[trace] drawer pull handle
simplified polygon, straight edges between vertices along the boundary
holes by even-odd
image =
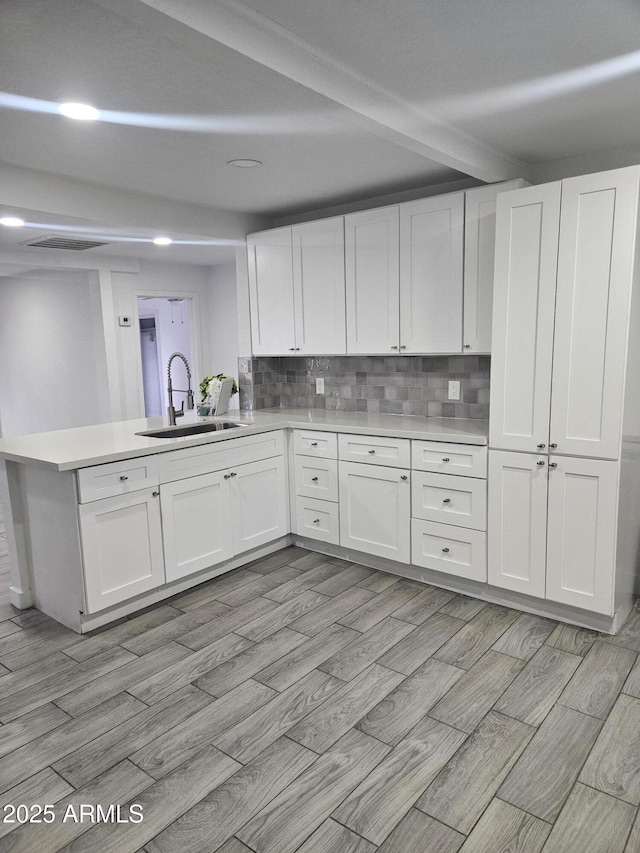
[[[293,347],[288,348],[289,351],[295,351],[295,348]]]
[[[537,466],[542,467],[545,465],[545,461],[541,460],[538,460],[536,464]]]
[[[398,350],[398,346],[391,346],[390,349],[393,350]]]
[[[449,462],[450,460],[450,458],[448,457],[443,457],[442,460],[444,462]]]
[[[231,476],[231,474],[227,474],[223,475],[224,477],[224,479],[229,479]]]
[[[406,350],[406,345],[401,345],[400,348],[400,350]]]
[[[451,499],[449,498],[444,498],[443,501],[443,503],[447,504],[451,502]]]
[[[312,442],[311,445],[312,447],[316,447],[318,446],[318,442]]]
[[[312,477],[311,480],[313,482],[318,482],[318,477],[316,476],[314,477]]]
[[[558,463],[554,462],[549,462],[549,468],[557,468]]]
[[[538,445],[537,443],[537,448],[540,449],[544,449],[546,446],[546,444],[544,443],[539,443]]]
[[[549,447],[552,449],[556,449],[558,447],[557,443],[550,443]]]
[[[128,480],[128,476],[126,475],[121,475],[119,479],[121,480],[119,481],[126,481]]]
[[[319,524],[320,523],[320,519],[316,519],[312,522],[315,524]]]
[[[160,495],[160,492],[156,490],[152,492],[152,496],[157,497]]]
[[[408,476],[406,475],[401,475],[400,479],[404,481],[406,481],[408,478]]]
[[[449,550],[451,550],[447,547],[443,547],[442,550],[443,553],[449,553]]]
[[[371,449],[367,452],[370,454],[375,454],[375,450],[373,449]]]
[[[230,477],[235,477],[237,476],[237,472],[231,472],[230,475]]]

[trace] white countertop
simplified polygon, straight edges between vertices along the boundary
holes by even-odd
[[[482,445],[488,444],[488,421],[475,419],[433,418],[399,415],[356,413],[296,408],[279,408],[245,412],[232,412],[215,420],[228,420],[247,425],[241,428],[168,439],[135,435],[139,432],[167,427],[166,418],[138,419],[0,439],[0,458],[22,463],[41,465],[62,471],[168,451],[282,428],[311,428],[315,430]],[[189,413],[176,424],[182,426],[200,421],[194,414]]]

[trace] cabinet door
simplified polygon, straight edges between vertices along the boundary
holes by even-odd
[[[499,193],[513,190],[522,186],[522,181],[518,180],[465,191],[464,277],[463,320],[463,351],[469,353],[491,353],[491,345],[495,242],[496,199]]]
[[[489,455],[488,494],[488,584],[541,598],[545,597],[546,525],[547,511],[547,457],[534,455],[490,450]]]
[[[160,586],[165,582],[159,497],[158,489],[148,489],[126,495],[108,498],[80,505],[78,509],[82,544],[87,612],[94,613]]]
[[[229,473],[222,471],[167,483],[161,487],[162,522],[165,556],[165,569],[167,582],[179,579],[227,560],[233,556],[233,547],[231,531],[231,514],[229,500]]]
[[[490,446],[499,449],[534,452],[545,449],[549,440],[549,427],[555,293],[561,184],[560,182],[518,190],[497,197],[493,331],[490,410]]]
[[[293,256],[293,276],[296,338],[295,346],[300,353],[332,355],[346,353],[345,277],[344,256],[344,223],[343,216],[329,219],[292,226]]]
[[[614,583],[616,556],[615,551],[619,463],[557,456],[551,460],[557,467],[550,468],[547,551],[547,599],[608,615],[614,615]]]
[[[400,204],[400,349],[406,353],[443,353],[460,352],[462,348],[462,317],[464,193],[457,193]]]
[[[340,545],[407,564],[410,562],[410,479],[408,470],[397,469],[357,463],[341,462],[339,474],[340,512]]]
[[[286,227],[249,235],[247,239],[252,348],[255,355],[268,355],[293,354],[295,349],[291,227]]]
[[[559,453],[614,459],[619,458],[627,333],[633,266],[638,188],[638,168],[632,168],[569,179],[563,182],[558,266],[550,441],[556,445]]]
[[[234,554],[238,554],[289,534],[288,488],[286,479],[284,458],[280,456],[235,467],[231,470],[231,495],[233,546]]]
[[[388,354],[399,351],[399,219],[398,205],[359,213],[350,214],[345,217],[345,246],[347,321],[347,353]]]

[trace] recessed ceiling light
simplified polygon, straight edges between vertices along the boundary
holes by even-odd
[[[165,237],[157,237],[153,239],[153,244],[160,246],[166,246],[171,244],[172,242],[171,238]]]
[[[227,162],[227,166],[228,165],[234,166],[238,168],[252,168],[263,165],[262,162],[254,159],[234,159]]]
[[[89,105],[80,103],[63,103],[59,105],[58,109],[61,114],[67,117],[78,120],[87,121],[97,120],[100,115],[99,111],[95,108]]]
[[[11,227],[20,227],[24,226],[25,222],[21,218],[8,216],[0,218],[0,225]]]

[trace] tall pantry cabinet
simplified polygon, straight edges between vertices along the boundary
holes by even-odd
[[[614,627],[629,609],[638,559],[640,467],[636,459],[640,445],[640,384],[640,335],[636,253],[640,166],[522,189],[498,197],[497,209],[490,422],[488,537],[489,584],[610,618]]]

